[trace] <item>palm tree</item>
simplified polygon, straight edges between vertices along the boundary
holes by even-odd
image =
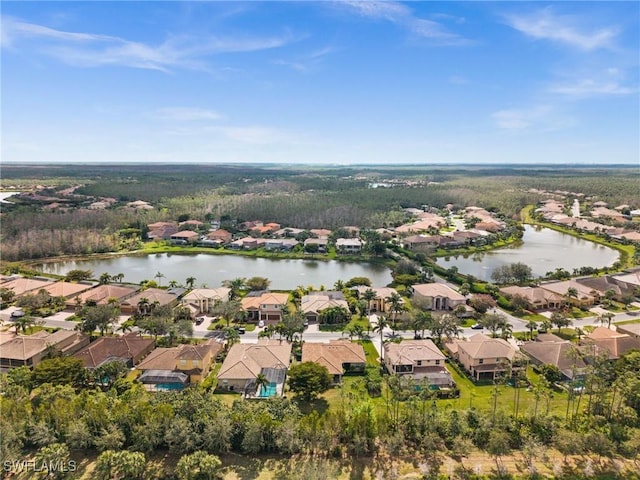
[[[112,277],[112,280],[115,282],[121,283],[124,278],[124,273],[118,273]]]
[[[269,381],[265,375],[261,373],[259,373],[256,377],[255,383],[256,385],[256,393],[259,391],[260,387],[265,388],[269,385]]]
[[[137,306],[138,313],[139,313],[144,316],[148,315],[150,312],[150,307],[151,305],[148,297],[143,297],[138,301]]]
[[[431,313],[420,310],[416,314],[413,321],[414,334],[416,337],[419,329],[421,332],[421,338],[424,338],[425,334],[424,335],[425,330],[430,328],[432,326],[433,320]]]
[[[239,277],[232,280],[226,280],[222,282],[222,285],[226,287],[231,289],[231,298],[233,299],[238,297],[241,290],[244,290],[246,286],[246,279]]]
[[[165,275],[158,271],[153,277],[158,279],[158,284],[160,287],[161,283],[161,279],[165,277]]]
[[[389,297],[385,298],[385,302],[389,303],[389,311],[391,312],[392,320],[392,328],[395,334],[397,314],[407,310],[403,302],[402,298],[397,292],[393,292]]]
[[[361,298],[367,302],[367,315],[369,315],[370,314],[371,302],[377,298],[377,294],[376,293],[373,289],[369,288],[368,289],[364,291]]]
[[[196,278],[192,276],[188,277],[187,277],[185,282],[186,286],[190,289],[193,289],[195,284]]]
[[[108,284],[113,278],[113,277],[106,272],[104,273],[102,273],[99,278],[99,284],[104,285]]]
[[[337,280],[334,284],[334,289],[337,291],[342,291],[345,287],[344,282],[341,280]]]
[[[169,285],[170,288],[176,288],[178,286],[178,282],[175,280],[171,280],[168,285]]]
[[[537,327],[537,322],[533,320],[528,320],[527,325],[526,325],[529,330],[529,335],[531,341],[533,338],[533,329],[534,331]]]
[[[242,311],[242,306],[239,300],[233,299],[234,300],[223,301],[219,300],[215,302],[215,303],[211,309],[212,314],[220,317],[226,321],[227,327],[230,326],[231,321],[235,320],[240,311]]]
[[[380,332],[380,345],[381,359],[381,363],[385,362],[384,361],[384,343],[383,334],[385,328],[389,327],[389,323],[385,316],[378,316],[378,323],[374,328],[374,332]]]
[[[614,316],[614,314],[610,312],[606,312],[608,313],[604,313],[598,317],[598,322],[599,320],[600,324],[604,326],[605,322],[607,324],[607,328],[610,328],[611,323],[612,319]]]
[[[231,327],[227,327],[222,331],[224,331],[227,342],[227,348],[231,348],[235,343],[239,343],[240,341],[240,337],[239,333],[235,328]]]

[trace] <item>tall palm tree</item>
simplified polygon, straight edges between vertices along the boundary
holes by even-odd
[[[124,273],[118,273],[112,277],[113,281],[116,282],[121,283],[124,278]]]
[[[151,305],[148,297],[143,297],[138,301],[137,306],[138,313],[144,316],[149,314],[150,312],[150,307]]]
[[[188,277],[187,277],[185,282],[186,286],[190,289],[193,289],[195,284],[196,278],[192,276]]]
[[[371,303],[377,296],[376,292],[373,289],[369,288],[368,289],[364,291],[361,298],[367,302],[367,315],[369,315],[371,310]]]
[[[384,361],[384,341],[383,334],[385,328],[389,327],[389,323],[385,316],[378,316],[378,323],[374,328],[374,332],[378,332],[380,335],[380,343],[381,363],[385,362]]]
[[[537,322],[534,320],[528,320],[527,325],[526,325],[529,330],[529,336],[530,340],[533,340],[533,329],[534,331],[537,327]]]
[[[165,276],[165,275],[158,271],[153,277],[158,279],[158,284],[160,287],[161,283],[161,279],[166,277]]]
[[[230,280],[224,280],[221,285],[231,289],[231,298],[233,299],[239,297],[240,291],[246,289],[246,279],[240,277]]]
[[[397,292],[393,292],[391,295],[385,298],[385,302],[389,305],[389,310],[391,314],[392,322],[392,328],[395,334],[396,326],[397,314],[406,310],[406,308],[403,302],[402,298]]]
[[[178,286],[178,282],[175,280],[171,280],[168,285],[169,285],[170,288],[176,288]]]
[[[103,285],[109,284],[109,283],[113,278],[111,275],[106,272],[105,272],[101,274],[99,278],[99,282],[102,286]]]
[[[433,320],[431,313],[420,310],[416,314],[413,320],[414,333],[416,336],[419,329],[421,332],[421,337],[424,338],[425,334],[424,332],[432,326]]]
[[[231,327],[227,327],[223,330],[224,332],[226,337],[227,343],[225,347],[230,348],[235,344],[240,342],[240,337],[239,333],[235,328]]]
[[[256,385],[256,394],[260,388],[260,387],[265,388],[269,385],[269,381],[265,375],[261,373],[259,373],[256,377],[255,383]]]

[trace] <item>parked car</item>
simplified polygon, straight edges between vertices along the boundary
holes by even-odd
[[[263,326],[264,328],[265,324],[264,320],[260,320],[258,323],[258,327],[262,328]]]
[[[246,328],[244,327],[240,327],[236,326],[235,329],[239,334],[245,334],[246,332]]]
[[[197,316],[195,323],[197,324],[195,325],[200,325],[204,322],[205,318],[204,316],[200,316],[198,318]]]
[[[482,330],[484,328],[482,324],[477,323],[473,325],[472,324],[471,329],[479,330]]]
[[[19,310],[14,310],[10,315],[11,318],[21,318],[21,317],[25,316],[25,312],[23,310],[17,309]]]

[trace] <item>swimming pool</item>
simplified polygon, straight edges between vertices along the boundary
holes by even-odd
[[[261,398],[266,398],[274,396],[278,395],[277,394],[277,387],[276,383],[269,383],[269,384],[265,386],[261,386],[259,393],[257,396]]]

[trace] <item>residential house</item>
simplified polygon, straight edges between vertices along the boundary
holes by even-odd
[[[564,281],[541,283],[540,288],[563,296],[566,302],[578,307],[588,307],[600,302],[601,294],[592,288],[582,284],[574,280],[568,280]],[[571,293],[570,289],[574,290],[577,296],[570,296],[569,293]]]
[[[35,294],[41,289],[53,284],[53,280],[40,277],[24,278],[26,277],[15,277],[3,283],[1,288],[13,291],[16,297],[26,294]]]
[[[184,231],[179,231],[171,235],[170,238],[171,242],[178,244],[187,244],[194,243],[200,238],[200,234],[197,232],[189,230],[182,230]]]
[[[530,287],[510,286],[506,287],[500,288],[500,292],[504,294],[508,298],[518,295],[525,299],[529,305],[529,309],[537,311],[542,310],[555,310],[560,308],[565,305],[566,302],[565,297],[557,293],[538,287]]]
[[[143,313],[154,306],[162,306],[166,305],[173,308],[178,302],[178,297],[162,289],[154,288],[148,288],[148,289],[141,291],[126,299],[120,303],[121,313],[126,314]]]
[[[411,250],[418,251],[423,251],[430,250],[437,247],[439,245],[440,237],[439,235],[413,235],[402,239],[401,244],[404,248]]]
[[[139,379],[144,385],[146,389],[151,391],[178,390],[192,384],[200,383],[208,374],[217,356],[224,348],[223,344],[211,339],[204,343],[196,345],[189,345],[183,344],[176,347],[166,348],[157,348],[148,355],[137,367],[142,373]]]
[[[297,240],[289,238],[276,238],[274,239],[265,239],[264,244],[265,250],[272,251],[280,250],[285,251],[289,251],[299,244]]]
[[[250,250],[258,248],[264,246],[265,239],[260,238],[248,237],[243,238],[239,239],[232,242],[228,245],[233,249],[239,249]]]
[[[356,238],[338,238],[336,241],[336,248],[339,253],[344,254],[355,254],[360,253],[362,247],[362,243],[360,239]]]
[[[363,373],[366,365],[366,357],[362,345],[354,343],[345,339],[339,340],[332,340],[328,343],[320,343],[304,342],[302,349],[302,362],[310,361],[325,366],[333,378],[333,382],[337,384],[341,383],[343,374],[354,373]]]
[[[207,240],[214,242],[220,245],[226,245],[232,241],[232,234],[226,230],[222,229],[218,229],[208,233],[206,237]]]
[[[558,368],[564,377],[569,380],[574,380],[583,377],[587,366],[579,353],[576,349],[574,344],[555,335],[551,334],[539,334],[535,341],[526,342],[521,347],[521,351],[525,353],[529,358],[532,364],[539,366],[548,365],[553,365]]]
[[[94,283],[85,282],[75,283],[60,281],[48,285],[43,288],[51,297],[61,297],[67,299],[91,288],[96,284]]]
[[[376,296],[369,303],[367,310],[372,313],[390,313],[391,304],[387,301],[393,294],[399,295],[396,289],[389,287],[378,287],[358,286],[354,288],[357,292],[359,298],[363,298],[364,293],[368,290],[373,290]],[[404,304],[404,299],[401,299],[401,303]],[[398,319],[403,315],[397,315]]]
[[[634,270],[626,273],[615,275],[608,276],[611,280],[619,285],[624,285],[625,287],[633,289],[634,293],[640,295],[640,270]]]
[[[309,238],[304,241],[305,250],[309,245],[317,245],[317,248],[318,252],[322,253],[326,253],[328,249],[328,239],[324,238]]]
[[[635,291],[635,287],[623,284],[621,284],[609,276],[602,276],[598,277],[587,277],[574,279],[575,281],[593,290],[597,291],[601,297],[605,297],[606,292],[610,290],[614,292],[614,298],[619,300],[626,295],[633,295]]]
[[[66,307],[70,309],[87,304],[103,305],[114,299],[119,303],[138,292],[136,288],[127,286],[103,284],[89,290],[84,291],[77,295],[66,300]]]
[[[287,371],[289,367],[291,358],[291,344],[285,341],[269,339],[260,339],[254,344],[234,344],[229,351],[217,375],[219,381],[218,386],[221,390],[240,392],[246,395],[262,398],[283,394]],[[268,382],[267,386],[257,387],[256,380],[259,374],[264,375]]]
[[[467,301],[465,297],[448,286],[441,283],[429,283],[413,285],[410,288],[414,298],[422,300],[426,304],[425,308],[436,311],[447,310],[453,310],[459,305],[465,305]]]
[[[332,232],[331,230],[325,229],[310,229],[309,232],[317,238],[322,239],[328,239]]]
[[[199,229],[204,226],[204,222],[197,220],[187,220],[179,223],[179,227],[188,227],[196,229]]]
[[[492,338],[482,334],[475,334],[466,341],[455,339],[445,344],[445,348],[464,368],[476,381],[483,379],[490,379],[495,380],[497,376],[509,374],[519,370],[526,370],[526,357],[508,342],[500,338]]]
[[[300,310],[309,322],[317,322],[322,311],[329,308],[340,307],[349,311],[349,306],[342,292],[336,291],[313,291],[301,298],[301,303]]]
[[[194,289],[186,295],[182,297],[182,304],[186,306],[192,306],[195,314],[209,313],[215,304],[220,301],[227,301],[230,299],[231,289],[226,287],[214,288],[216,289],[202,288]]]
[[[135,366],[156,347],[153,339],[145,338],[133,333],[130,333],[123,336],[111,337],[101,337],[76,353],[73,356],[82,360],[85,368],[93,369],[105,364],[115,361],[120,361],[124,363],[129,367]]]
[[[400,235],[405,234],[416,234],[421,232],[425,232],[434,230],[438,231],[442,227],[446,225],[446,221],[441,218],[436,219],[430,219],[418,220],[410,223],[404,224],[399,226],[394,229],[395,233]]]
[[[628,335],[635,338],[640,338],[640,323],[636,323],[632,324],[617,325],[615,330],[619,333]]]
[[[173,234],[178,232],[178,225],[170,222],[157,222],[154,224],[149,224],[148,227],[147,238],[150,240],[169,240]]]
[[[282,293],[276,293],[265,291],[258,291],[254,292],[249,292],[241,301],[243,310],[247,311],[247,319],[253,321],[262,321],[274,324],[282,320],[282,308],[288,303],[288,294]]]
[[[89,337],[76,331],[60,330],[54,333],[50,333],[45,331],[40,331],[32,335],[27,336],[19,335],[1,345],[0,350],[0,370],[4,371],[22,366],[34,367],[47,357],[51,350],[64,354],[70,355],[74,353],[85,346],[89,344]]]
[[[302,233],[305,231],[304,229],[288,227],[280,229],[274,232],[275,237],[293,238]]]
[[[452,377],[445,367],[445,356],[431,340],[404,340],[399,343],[386,343],[384,346],[384,363],[388,373],[400,375],[408,375],[417,380],[427,379],[429,384],[444,388],[449,388],[455,385]]]
[[[597,327],[583,339],[580,344],[583,345],[583,351],[588,357],[592,358],[601,353],[605,354],[609,360],[614,360],[619,358],[631,350],[640,350],[640,338],[635,337],[618,331],[614,331],[605,327]]]

